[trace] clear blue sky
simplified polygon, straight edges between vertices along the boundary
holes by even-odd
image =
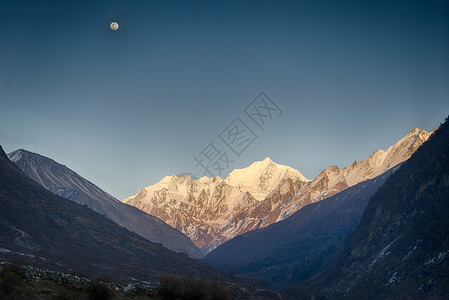
[[[171,174],[188,173],[203,176],[193,160],[212,140],[235,161],[227,169],[244,167],[269,155],[276,162],[297,168],[311,179],[330,164],[342,167],[368,156],[378,148],[386,148],[415,127],[433,130],[449,113],[449,1],[79,1],[12,1],[0,0],[0,143],[7,152],[23,148],[48,156],[68,166],[121,200]],[[236,117],[240,117],[259,137],[237,158],[217,136]],[[283,111],[281,117],[271,119],[263,133],[242,111],[262,91],[266,92]],[[119,23],[120,29],[112,32],[108,26],[113,19]]]

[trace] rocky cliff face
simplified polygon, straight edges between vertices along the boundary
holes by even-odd
[[[146,187],[137,194],[124,200],[125,203],[132,205],[159,218],[188,235],[197,246],[203,248],[207,251],[236,236],[253,229],[260,223],[260,219],[253,211],[270,193],[293,196],[298,189],[309,181],[298,171],[288,167],[276,164],[267,157],[264,161],[256,162],[247,168],[233,171],[226,180],[216,177],[212,178],[204,177],[194,180],[187,176],[167,176],[160,182],[152,186]]]
[[[358,224],[370,198],[386,180],[390,174],[400,167],[396,166],[376,178],[355,185],[331,197],[304,207],[285,220],[272,224],[265,228],[252,231],[236,237],[224,243],[205,257],[203,261],[225,270],[265,280],[276,287],[283,287],[308,280],[323,268],[335,261],[343,247],[346,240]]]
[[[332,166],[323,171],[311,182],[298,171],[272,162],[269,158],[253,164],[247,168],[232,171],[226,179],[204,177],[196,181],[186,177],[168,176],[156,185],[145,188],[136,195],[123,201],[156,216],[185,233],[199,247],[206,253],[234,237],[249,231],[265,227],[285,219],[306,205],[325,199],[361,182],[374,178],[409,158],[423,142],[427,140],[430,133],[421,129],[413,129],[402,139],[386,150],[378,150],[368,158],[360,162],[355,162],[350,166],[340,169],[336,166]]]
[[[429,138],[430,133],[422,129],[415,128],[404,137],[386,150],[377,150],[369,157],[359,162],[355,162],[350,166],[340,169],[336,166],[331,166],[324,170],[309,184],[300,189],[288,202],[271,210],[262,223],[262,227],[281,220],[285,219],[306,205],[325,199],[361,182],[377,177],[393,167],[409,159],[414,152]]]

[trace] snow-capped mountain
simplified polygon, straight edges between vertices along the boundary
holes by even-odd
[[[122,226],[142,236],[151,241],[161,243],[166,247],[178,252],[183,252],[194,258],[202,257],[202,255],[199,249],[195,247],[189,238],[174,228],[168,225],[159,219],[140,210],[134,207],[121,202],[75,172],[47,157],[21,149],[8,153],[8,158],[18,166],[25,173],[32,179],[53,193],[70,200],[86,206],[95,211],[103,215]]]
[[[282,182],[288,178],[299,180],[305,182],[311,181],[302,174],[299,171],[287,166],[280,165],[275,163],[268,157],[266,159],[254,163],[246,168],[233,170],[224,181],[230,185],[238,188],[243,191],[249,192],[256,200],[260,201],[264,200],[268,192],[275,190],[279,185]]]
[[[203,177],[197,180],[193,180],[188,176],[167,176],[157,184],[145,188],[135,195],[124,200],[125,203],[135,206],[140,209],[159,218],[188,235],[195,244],[199,247],[207,248],[211,245],[217,245],[235,236],[251,229],[246,227],[243,223],[245,212],[255,207],[285,181],[289,181],[292,194],[300,187],[310,181],[298,171],[286,166],[276,164],[269,157],[262,161],[256,162],[244,169],[235,170],[224,180],[218,177],[209,178]],[[220,232],[234,223],[233,219],[241,221],[239,226],[224,236]]]
[[[397,166],[378,176],[353,186],[331,197],[304,207],[282,222],[276,222],[262,229],[249,232],[236,237],[224,243],[205,257],[202,261],[225,270],[232,271],[240,275],[254,277],[265,280],[274,286],[279,287],[290,285],[306,281],[311,278],[322,269],[328,266],[337,259],[339,252],[343,249],[344,243],[359,223],[370,198],[377,190],[399,166]]]
[[[324,170],[312,181],[293,168],[276,164],[268,158],[262,161],[256,162],[246,168],[233,170],[225,180],[218,177],[211,178],[203,177],[198,180],[193,180],[187,176],[167,176],[161,182],[145,188],[135,195],[123,201],[158,217],[186,234],[199,247],[208,252],[236,236],[252,230],[265,227],[288,217],[306,205],[325,199],[363,181],[374,178],[409,158],[429,137],[430,133],[425,130],[415,128],[404,137],[386,150],[378,150],[366,159],[341,169],[336,166],[331,166]]]
[[[413,153],[429,138],[431,134],[423,129],[414,128],[404,137],[386,150],[377,150],[369,157],[359,162],[355,162],[350,166],[340,169],[336,166],[331,166],[321,172],[310,184],[299,191],[289,202],[284,204],[281,210],[277,212],[272,211],[271,215],[276,217],[276,222],[290,216],[301,208],[307,205],[334,195],[347,188],[355,185],[363,181],[374,178],[384,173],[389,169],[410,158]]]

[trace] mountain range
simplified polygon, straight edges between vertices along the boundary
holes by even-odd
[[[235,170],[224,180],[219,177],[203,177],[195,181],[188,176],[167,176],[157,184],[143,189],[136,195],[128,198],[123,201],[156,216],[176,228],[187,234],[197,246],[208,249],[211,245],[215,246],[238,235],[251,229],[241,222],[240,226],[224,232],[225,226],[234,220],[242,220],[246,211],[253,209],[275,188],[282,182],[289,182],[289,192],[293,194],[298,188],[304,185],[309,181],[300,172],[288,167],[276,164],[269,158],[262,161],[253,163],[249,168]]]
[[[430,133],[416,128],[386,150],[377,150],[368,158],[341,169],[336,166],[327,167],[312,181],[293,168],[277,164],[268,157],[243,169],[236,169],[225,179],[203,177],[195,181],[188,176],[167,176],[157,184],[145,188],[122,203],[68,168],[46,157],[21,149],[6,155],[0,147],[0,261],[16,255],[32,258],[36,266],[72,272],[80,268],[87,269],[92,277],[101,274],[111,274],[121,282],[137,281],[155,283],[163,273],[173,273],[188,277],[215,279],[246,291],[282,298],[281,294],[249,286],[261,284],[242,275],[265,280],[277,288],[285,288],[290,297],[304,299],[351,299],[358,298],[381,299],[445,299],[449,292],[449,218],[449,122]],[[201,262],[163,247],[166,246],[197,258],[207,254]]]
[[[291,288],[289,293],[296,298],[308,299],[447,299],[449,292],[449,220],[448,216],[449,206],[449,116],[427,142],[393,174],[386,181],[371,198],[358,226],[349,238],[335,263],[312,280],[303,285]]]
[[[207,255],[202,261],[225,270],[231,271],[242,275],[264,279],[273,286],[279,288],[307,281],[322,269],[335,261],[343,247],[345,242],[359,223],[363,213],[370,198],[392,173],[398,169],[399,165],[374,178],[355,185],[333,196],[306,206],[284,220],[272,224],[267,227],[246,233],[229,240]]]
[[[121,202],[102,190],[96,185],[85,179],[72,170],[61,164],[53,160],[42,155],[21,149],[8,153],[8,158],[13,162],[32,179],[53,193],[80,204],[85,205],[91,209],[105,216],[120,225],[134,232],[151,241],[163,244],[166,247],[175,251],[185,253],[194,258],[200,258],[202,255],[198,248],[192,243],[188,237],[159,219],[136,208]]]
[[[31,179],[9,160],[0,146],[0,258],[5,259],[9,257],[19,256],[31,258],[36,266],[70,272],[82,269],[88,270],[91,277],[101,274],[110,274],[122,282],[144,281],[156,283],[162,273],[175,273],[187,276],[209,278],[225,281],[237,281],[228,274],[168,249],[157,243],[153,243],[117,224],[100,214],[84,206],[56,195],[41,186]]]
[[[359,183],[376,177],[406,160],[431,136],[426,130],[415,128],[400,140],[386,150],[378,150],[366,159],[341,169],[336,166],[331,166],[324,170],[313,180],[309,180],[296,169],[274,163],[270,158],[254,163],[247,168],[233,170],[226,179],[202,177],[196,181],[187,176],[168,176],[155,185],[146,187],[136,194],[123,201],[159,218],[186,234],[206,254],[225,242],[237,236],[252,230],[263,228],[287,218],[305,206],[323,200]]]

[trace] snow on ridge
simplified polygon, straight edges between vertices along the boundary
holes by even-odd
[[[256,200],[261,201],[263,200],[285,180],[289,178],[306,182],[310,181],[299,171],[288,166],[280,165],[274,162],[268,157],[261,161],[255,162],[248,167],[240,169],[236,169],[231,172],[225,180],[227,184],[237,187],[243,191],[249,192]]]
[[[306,182],[311,182],[301,172],[288,166],[277,164],[268,157],[263,160],[255,162],[246,168],[238,169],[234,169],[224,180],[218,176],[212,177],[204,176],[198,179],[193,179],[187,175],[182,176],[174,175],[165,176],[162,180],[157,183],[143,188],[149,191],[153,191],[163,189],[174,192],[187,193],[191,186],[196,185],[200,186],[213,185],[224,183],[232,187],[238,188],[243,192],[248,192],[257,200],[262,201],[284,181],[288,178],[295,180],[300,180]],[[125,199],[124,201],[136,197],[138,193]]]
[[[6,155],[13,163],[15,163],[21,159],[23,155],[24,151],[23,149],[19,149],[17,150],[12,152]]]
[[[414,129],[386,150],[376,150],[372,155],[361,161],[341,169],[336,166],[331,166],[324,170],[312,181],[293,168],[275,163],[268,157],[261,161],[257,161],[245,168],[233,170],[226,178],[204,176],[198,179],[192,179],[188,176],[168,175],[159,182],[145,188],[135,195],[124,200],[124,202],[133,205],[159,217],[186,234],[200,247],[217,245],[237,234],[285,219],[306,205],[325,199],[349,187],[377,176],[392,168],[396,169],[402,162],[410,157],[413,153],[430,135],[426,130]],[[264,208],[265,203],[271,203],[268,211]],[[287,200],[282,196],[288,195]],[[266,198],[270,202],[263,202]]]
[[[384,173],[388,170],[396,167],[409,158],[418,147],[429,138],[431,134],[423,129],[415,128],[410,131],[402,138],[386,150],[378,149],[369,157],[359,162],[355,162],[349,166],[340,169],[336,166],[331,166],[324,170],[308,185],[298,190],[292,200],[282,207],[282,213],[279,215],[278,220],[289,216],[302,207],[301,199],[308,199],[307,204],[322,200],[339,192],[347,187],[350,187],[367,180],[372,179]],[[324,191],[328,192],[325,197],[320,193]]]

